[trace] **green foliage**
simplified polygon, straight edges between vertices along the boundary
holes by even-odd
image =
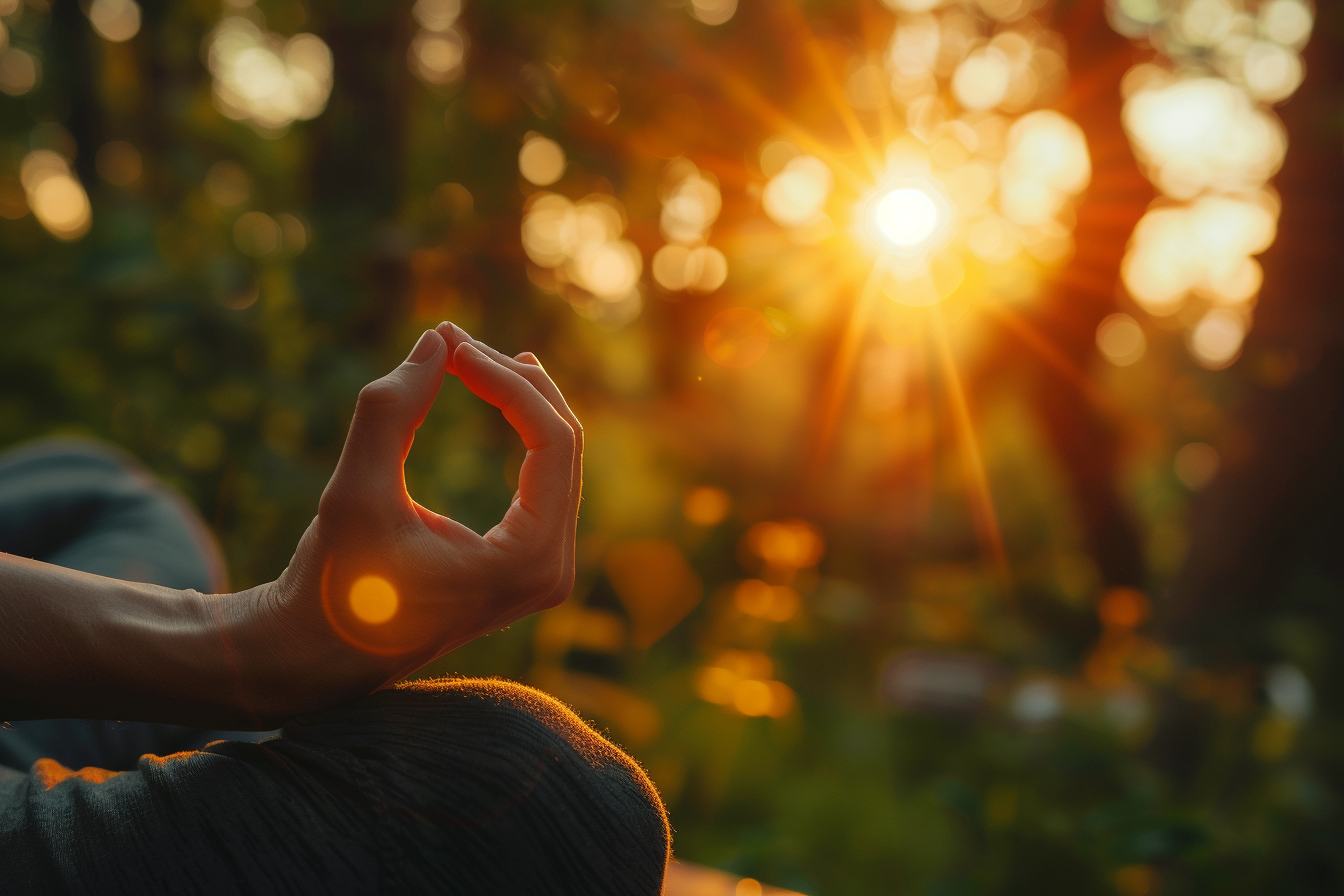
[[[849,146],[804,66],[786,31],[753,38],[766,16],[709,31],[665,4],[468,2],[462,22],[471,44],[464,76],[443,87],[419,83],[405,64],[415,28],[407,3],[261,1],[268,29],[317,32],[333,49],[336,84],[322,116],[274,131],[227,119],[215,107],[201,47],[223,13],[210,2],[146,2],[141,33],[121,45],[98,39],[74,3],[31,2],[7,21],[11,41],[40,57],[44,77],[27,95],[0,99],[0,444],[67,432],[121,444],[191,499],[222,541],[236,588],[277,576],[317,506],[360,386],[397,363],[421,329],[448,317],[505,351],[535,350],[572,402],[589,434],[578,588],[566,607],[466,646],[425,671],[509,675],[548,687],[606,727],[647,765],[671,806],[679,856],[812,894],[1225,894],[1338,892],[1343,868],[1338,809],[1340,722],[1328,688],[1340,623],[1337,573],[1302,556],[1281,608],[1220,617],[1232,655],[1213,656],[1207,641],[1104,627],[1096,603],[1117,585],[1160,597],[1175,588],[1188,542],[1189,493],[1170,472],[1170,453],[1185,441],[1217,438],[1241,380],[1192,370],[1177,340],[1157,335],[1138,375],[1099,367],[1088,326],[1072,354],[1131,422],[1133,449],[1097,448],[1096,478],[1121,483],[1114,507],[1097,509],[1049,401],[1074,389],[974,309],[948,314],[1010,566],[1007,580],[985,556],[946,373],[935,364],[938,318],[913,316],[863,346],[916,345],[909,400],[872,409],[851,397],[829,460],[811,467],[826,382],[856,286],[845,257],[785,268],[808,251],[769,236],[756,202],[755,148],[773,131],[730,101],[724,65],[828,141]],[[684,154],[719,179],[726,207],[711,239],[729,254],[730,281],[713,296],[667,295],[645,277],[641,314],[620,326],[575,314],[583,303],[530,281],[518,229],[531,186],[518,178],[517,151],[533,130],[562,142],[570,161],[557,193],[616,196],[646,263],[658,247],[659,181],[668,159]],[[508,505],[522,451],[505,423],[450,379],[412,449],[406,481],[417,501],[484,531]],[[92,229],[71,243],[53,237],[18,203],[21,160],[38,148],[64,154],[92,200]],[[967,665],[985,686],[968,707],[931,706],[891,695],[892,661],[914,648]],[[750,716],[707,699],[706,669],[763,658],[794,703],[778,715]],[[702,341],[712,315],[732,305],[763,308],[774,338],[762,361],[740,370],[712,364]],[[1264,669],[1288,662],[1322,691],[1317,716],[1284,721],[1264,700]],[[797,518],[816,527],[825,555],[790,565],[753,548],[753,526]],[[800,597],[801,610],[775,620],[743,611],[736,584],[756,578]],[[837,59],[861,43],[857,9],[841,2],[810,10]],[[732,505],[723,519],[697,525],[682,503],[695,486],[723,488]],[[118,186],[95,161],[110,140],[134,145],[143,171]],[[283,233],[270,251],[257,251],[238,221],[260,211]],[[1034,680],[1062,705],[1033,720],[1017,701]],[[1131,525],[1139,573],[1127,579],[1108,558],[1127,551]],[[1048,320],[1052,293],[1042,288],[1023,315]]]

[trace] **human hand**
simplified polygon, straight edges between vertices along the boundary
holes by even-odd
[[[423,335],[405,362],[362,390],[339,463],[321,498],[318,515],[300,542],[290,566],[271,588],[271,609],[281,617],[288,650],[301,643],[300,677],[311,680],[300,703],[317,704],[328,692],[368,692],[481,635],[564,600],[573,586],[575,529],[581,486],[582,428],[551,379],[530,352],[509,359],[446,322]],[[462,524],[421,507],[408,495],[402,470],[414,436],[436,398],[445,372],[455,374],[473,393],[499,408],[522,438],[527,451],[519,476],[518,492],[501,522],[482,537]]]

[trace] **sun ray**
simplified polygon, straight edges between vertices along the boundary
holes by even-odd
[[[881,145],[888,147],[897,137],[896,110],[889,90],[884,89],[879,92],[879,99],[877,111]],[[876,19],[876,10],[872,2],[861,2],[860,7],[860,22],[865,44],[870,56],[882,53],[882,41],[880,35],[880,26]]]
[[[1000,527],[995,509],[984,463],[965,391],[955,362],[941,306],[933,306],[932,312],[934,336],[938,351],[939,365],[946,388],[961,449],[964,470],[968,483],[968,495],[974,524],[983,546],[988,552],[997,578],[1006,595],[1010,593],[1011,574]]]
[[[827,59],[821,44],[807,25],[796,2],[788,2],[776,7],[801,36],[804,52],[813,71],[854,144],[867,165],[874,180],[880,178],[882,170],[882,161],[867,133],[845,96],[844,89]]]
[[[813,478],[819,473],[829,453],[848,392],[862,337],[866,332],[885,267],[879,259],[874,264],[855,301],[822,392],[822,401],[816,429],[810,468]]]
[[[870,186],[871,182],[851,167],[830,147],[781,111],[760,93],[751,82],[734,71],[718,59],[698,48],[692,48],[688,51],[697,57],[696,64],[712,69],[728,96],[759,121],[791,140],[801,148],[823,160],[844,179],[853,190],[860,192]]]

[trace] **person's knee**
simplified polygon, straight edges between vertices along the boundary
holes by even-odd
[[[659,894],[670,847],[670,828],[657,790],[637,763],[553,697],[523,685],[496,679],[450,679],[409,683],[373,695],[337,712],[369,735],[376,729],[396,735],[377,774],[384,779],[394,812],[417,820],[403,832],[408,868],[458,882],[444,893]],[[303,721],[303,728],[323,724],[315,719]]]

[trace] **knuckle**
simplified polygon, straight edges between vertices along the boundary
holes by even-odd
[[[358,406],[375,407],[396,403],[404,398],[406,390],[405,384],[397,377],[389,375],[372,382],[362,388],[358,397]]]

